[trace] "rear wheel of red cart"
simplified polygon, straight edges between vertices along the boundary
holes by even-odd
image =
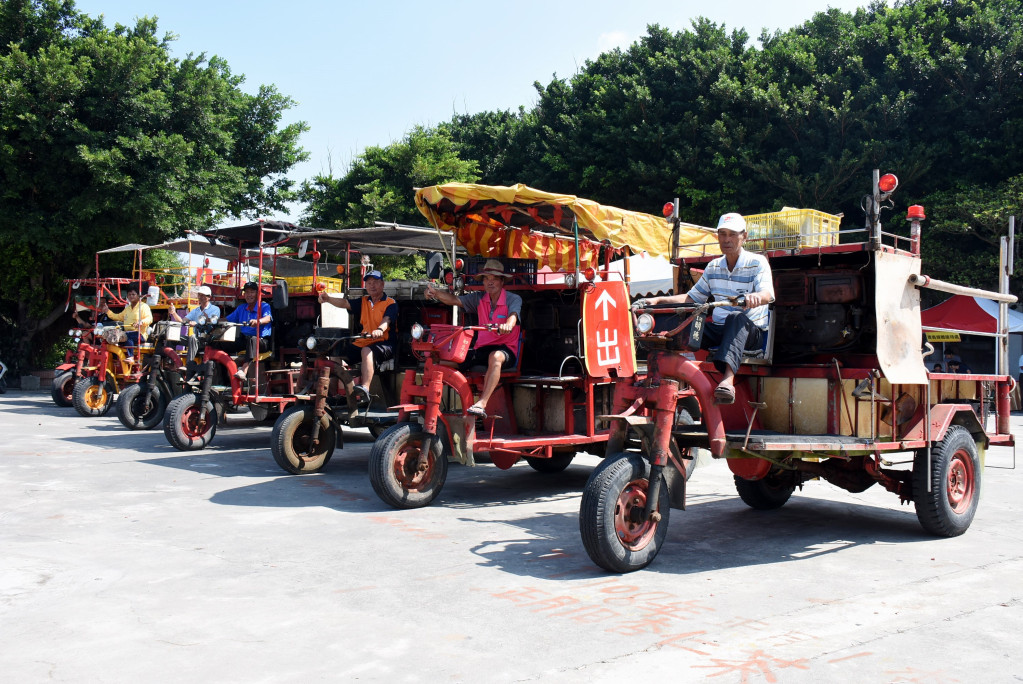
[[[530,457],[526,457],[525,460],[530,467],[539,473],[550,474],[560,473],[566,469],[574,459],[576,452],[573,450],[569,452],[555,452],[551,458]]]
[[[271,449],[275,462],[285,471],[294,474],[306,474],[318,472],[329,462],[336,447],[337,433],[333,419],[329,413],[325,413],[319,419],[320,426],[316,445],[312,443],[312,430],[316,422],[315,409],[311,406],[297,406],[289,409],[279,417],[274,426],[271,438]]]
[[[930,466],[928,470],[926,450],[916,451],[913,472],[913,497],[918,519],[925,530],[933,535],[949,537],[961,535],[967,530],[972,522],[979,502],[981,479],[981,469],[977,446],[970,432],[963,426],[953,425],[948,430],[944,438],[932,448]]]
[[[747,480],[738,476],[734,476],[736,489],[742,501],[752,508],[758,510],[772,510],[780,508],[788,501],[795,489],[794,473],[787,471],[772,471],[762,479],[756,480]]]
[[[185,451],[203,449],[211,442],[216,432],[218,421],[218,413],[212,401],[201,404],[198,395],[184,394],[171,401],[167,408],[164,419],[164,431],[168,442],[178,450]]]
[[[659,521],[645,520],[644,514],[650,489],[650,463],[640,455],[633,453],[611,454],[592,472],[582,495],[579,518],[580,532],[586,551],[595,564],[609,571],[623,573],[641,569],[653,561],[663,543],[667,530],[670,511],[667,485],[661,477],[659,484],[660,490],[658,502]]]
[[[113,402],[114,392],[114,385],[109,379],[103,382],[95,377],[87,377],[78,379],[74,386],[72,403],[79,414],[86,417],[103,416],[109,411]]]
[[[71,407],[73,404],[73,396],[75,381],[74,372],[69,370],[58,373],[53,379],[51,391],[51,397],[56,405],[62,407]]]
[[[424,436],[422,428],[418,423],[405,422],[389,427],[374,443],[369,456],[369,476],[374,490],[384,502],[397,509],[407,509],[423,507],[430,504],[439,494],[446,480],[448,464],[439,440],[434,442],[425,461],[425,468],[420,469],[418,463]]]

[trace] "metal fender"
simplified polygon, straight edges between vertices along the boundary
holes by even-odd
[[[726,461],[729,468],[733,474],[747,480],[757,480],[761,479],[767,475],[771,468],[771,463],[765,459],[752,458],[727,458]]]
[[[931,408],[929,416],[930,420],[930,438],[933,443],[942,440],[952,424],[961,425],[973,434],[975,440],[982,442],[987,447],[988,439],[976,413],[969,404],[939,404]],[[924,418],[911,426],[902,438],[903,441],[922,441],[926,439]]]

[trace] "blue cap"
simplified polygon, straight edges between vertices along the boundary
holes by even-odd
[[[374,278],[378,279],[383,280],[383,276],[379,270],[371,270],[365,274],[363,279]]]

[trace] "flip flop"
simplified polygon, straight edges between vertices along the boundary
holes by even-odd
[[[732,404],[735,400],[735,393],[734,388],[726,386],[717,386],[714,392],[715,404]]]
[[[487,418],[486,410],[476,405],[474,405],[465,410],[467,414],[468,414],[484,420]]]

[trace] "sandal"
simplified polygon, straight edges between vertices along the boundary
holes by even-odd
[[[355,385],[353,388],[353,398],[358,404],[363,405],[371,403],[371,399],[368,388],[362,385]]]
[[[466,413],[480,419],[486,420],[487,416],[485,409],[475,404],[466,409]]]
[[[735,392],[733,387],[719,385],[714,389],[715,404],[731,404],[735,402]]]

